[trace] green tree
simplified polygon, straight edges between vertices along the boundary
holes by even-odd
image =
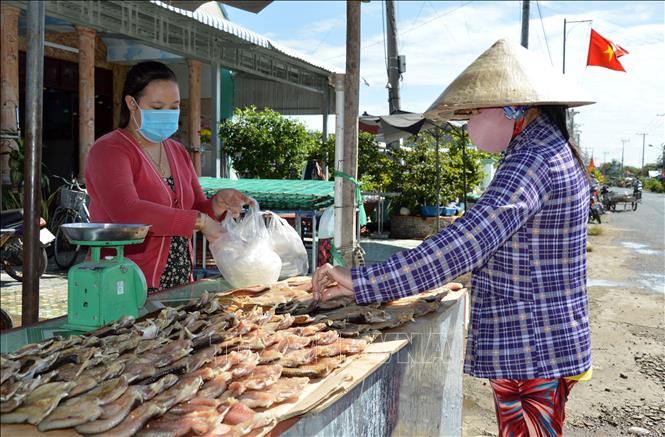
[[[374,135],[366,132],[359,132],[358,141],[358,177],[363,191],[387,191],[392,180],[392,162],[389,156],[383,151],[381,151]],[[320,148],[313,151],[309,158],[318,160],[321,162],[325,160],[328,164],[330,180],[334,179],[333,172],[335,165],[335,134],[329,136],[324,148]],[[316,133],[317,138],[320,138],[320,134]]]
[[[436,204],[436,141],[432,134],[427,131],[411,139],[414,144],[412,148],[405,148],[395,151],[392,170],[393,180],[390,187],[390,191],[400,192],[399,204],[415,211],[418,206]],[[462,198],[464,171],[466,171],[467,187],[467,192],[472,191],[480,182],[483,176],[480,161],[492,155],[467,147],[467,161],[464,167],[462,139],[457,132],[440,140],[440,177],[441,195],[440,200],[442,205]]]
[[[256,107],[252,106],[243,109],[237,108],[232,119],[224,120],[220,125],[221,151],[231,157],[234,167],[243,177],[250,178],[279,179],[300,179],[302,169],[308,156],[312,154],[313,150],[320,146],[320,140],[301,123],[287,118],[268,107],[259,112]]]

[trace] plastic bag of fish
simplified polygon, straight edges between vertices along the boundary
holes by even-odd
[[[210,250],[220,271],[226,280],[234,287],[238,288],[259,285],[268,286],[278,281],[282,267],[282,261],[278,254],[273,250],[272,242],[262,215],[256,204],[242,219],[235,219],[227,215],[222,224],[225,231],[222,236],[210,244]]]

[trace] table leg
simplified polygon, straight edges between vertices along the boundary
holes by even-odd
[[[311,258],[310,273],[312,274],[316,271],[318,256],[318,241],[317,222],[317,218],[316,211],[314,211],[312,219],[312,253]]]
[[[195,230],[193,234],[192,241],[193,254],[192,259],[192,271],[194,279],[195,280],[197,280],[196,272],[197,246],[197,231]]]
[[[207,265],[206,260],[207,244],[207,240],[204,235],[203,241],[202,252],[202,270],[203,278],[207,277]]]

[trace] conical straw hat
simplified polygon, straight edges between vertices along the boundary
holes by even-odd
[[[425,113],[425,117],[436,120],[468,120],[470,108],[499,107],[513,105],[561,105],[572,107],[595,103],[588,95],[530,51],[521,46],[501,38],[472,63],[450,84]]]

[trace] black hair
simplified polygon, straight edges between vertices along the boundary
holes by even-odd
[[[578,147],[575,143],[568,129],[566,112],[567,114],[567,107],[563,105],[545,105],[539,107],[540,111],[558,128],[566,140],[573,156],[586,175],[588,173],[583,161],[582,155]]]
[[[177,79],[174,72],[168,66],[163,63],[154,61],[145,61],[137,64],[131,67],[127,74],[123,87],[122,98],[119,121],[119,128],[125,128],[129,125],[130,111],[123,98],[128,95],[134,97],[137,102],[142,95],[143,91],[152,81],[159,80],[165,80],[177,83]]]

